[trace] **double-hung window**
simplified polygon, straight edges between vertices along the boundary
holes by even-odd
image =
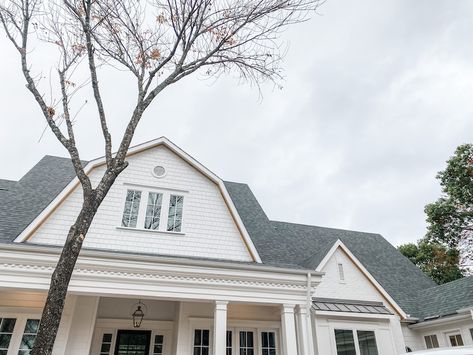
[[[0,355],[5,355],[7,354],[10,343],[16,322],[16,318],[0,318]]]

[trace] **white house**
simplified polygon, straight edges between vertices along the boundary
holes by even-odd
[[[466,278],[438,287],[380,235],[273,221],[269,220],[247,185],[224,181],[164,137],[132,148],[128,156],[129,166],[119,177],[101,206],[91,227],[72,279],[54,353],[72,355],[209,355],[390,355],[431,347],[473,344],[473,278]],[[18,181],[0,180],[0,355],[26,355],[33,344],[50,278],[66,234],[81,205],[81,192],[69,159],[46,156]],[[88,175],[96,184],[104,168],[104,159],[84,163]]]

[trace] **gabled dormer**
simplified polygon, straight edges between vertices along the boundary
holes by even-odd
[[[129,166],[117,179],[98,211],[84,243],[85,248],[101,249],[137,253],[219,259],[250,262],[261,262],[258,254],[245,228],[221,179],[164,137],[131,148],[127,158]],[[77,179],[73,179],[69,184],[33,221],[14,241],[19,242],[54,245],[63,245],[68,230],[80,208],[82,200],[81,188]],[[93,184],[97,184],[105,169],[104,158],[88,162],[85,169]]]

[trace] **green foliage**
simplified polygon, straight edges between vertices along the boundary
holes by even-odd
[[[462,277],[462,271],[459,266],[459,253],[457,249],[447,247],[442,245],[421,240],[418,244],[410,243],[399,246],[398,249],[402,254],[408,258],[426,274],[439,284],[441,284],[455,280]]]
[[[468,237],[473,230],[473,144],[467,144],[459,146],[456,150],[455,153],[447,162],[447,168],[436,176],[442,188],[442,195],[436,202],[429,204],[424,208],[427,215],[428,229],[426,237],[430,241],[447,245],[451,248],[465,247],[465,245],[461,246],[462,241],[470,241]],[[471,250],[471,245],[466,245],[467,249]]]

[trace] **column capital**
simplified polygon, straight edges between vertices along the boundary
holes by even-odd
[[[291,313],[293,314],[295,310],[295,304],[284,304],[282,305],[281,306],[281,313]]]
[[[221,310],[226,310],[229,302],[228,301],[220,300],[216,300],[214,304],[215,304],[215,308]]]

